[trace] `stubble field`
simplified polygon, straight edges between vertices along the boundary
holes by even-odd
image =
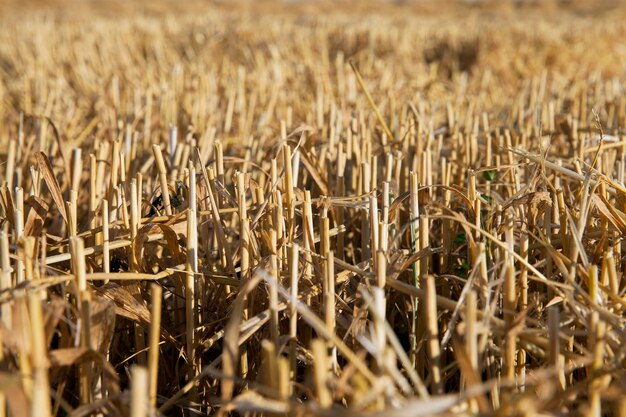
[[[0,416],[146,416],[151,415],[314,416],[541,415],[626,416],[626,288],[623,236],[626,232],[626,43],[626,8],[619,2],[482,3],[413,1],[319,2],[94,2],[70,0],[49,3],[2,1],[0,10]]]

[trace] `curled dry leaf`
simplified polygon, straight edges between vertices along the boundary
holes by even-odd
[[[148,241],[148,237],[152,234],[162,233],[167,245],[167,247],[173,259],[173,263],[169,267],[183,263],[185,260],[184,256],[181,252],[176,231],[170,226],[162,224],[151,224],[153,223],[145,225],[139,230],[135,241],[134,250],[134,256],[137,261],[141,260],[141,262],[137,262],[141,268],[143,272],[151,272],[146,264],[144,256],[145,246]]]
[[[112,301],[115,307],[115,313],[130,320],[145,326],[149,324],[151,320],[150,313],[148,309],[143,303],[139,302],[129,289],[125,286],[121,286],[114,283],[109,283],[97,288],[96,286],[95,291],[103,296],[103,297]],[[107,312],[107,318],[109,313]]]
[[[122,286],[111,282],[99,287],[94,287],[94,291],[104,298],[112,301],[114,306],[115,314],[125,318],[138,324],[147,330],[152,320],[149,309],[134,295],[130,285]],[[112,336],[108,332],[113,325],[111,317],[109,307],[105,306],[101,317],[105,318],[106,322],[100,330],[101,334],[99,348],[102,349],[112,342],[107,338]],[[162,328],[161,331],[161,336],[177,346],[177,341],[167,330]]]

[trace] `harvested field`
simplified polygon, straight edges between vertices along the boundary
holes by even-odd
[[[624,258],[626,225],[626,7],[619,1],[492,2],[369,1],[151,2],[60,0],[51,2],[0,0],[0,416],[388,416],[626,416],[626,262]]]

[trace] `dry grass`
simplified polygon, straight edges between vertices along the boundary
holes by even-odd
[[[624,10],[616,3],[573,2],[567,7],[468,5],[407,2],[332,5],[332,13],[308,2],[288,7],[284,3],[191,5],[166,14],[166,0],[145,7],[132,2],[120,10],[63,1],[39,13],[37,1],[12,6],[0,23],[1,228],[0,237],[0,416],[295,415],[423,416],[428,415],[626,415],[625,291],[622,235],[626,232],[626,126]]]

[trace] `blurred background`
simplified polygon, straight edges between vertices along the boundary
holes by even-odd
[[[116,16],[132,13],[148,14],[177,13],[190,13],[209,8],[217,8],[242,12],[249,10],[272,13],[309,13],[350,11],[350,13],[363,12],[405,13],[409,12],[422,13],[436,13],[456,11],[462,13],[469,11],[491,11],[512,12],[528,10],[539,10],[547,12],[556,12],[564,10],[572,10],[578,13],[588,13],[593,14],[613,12],[624,5],[624,0],[436,0],[191,0],[187,1],[165,0],[142,1],[137,0],[0,0],[0,12],[4,18],[19,14],[37,12],[55,13],[60,17],[70,18],[86,11],[103,15]]]

